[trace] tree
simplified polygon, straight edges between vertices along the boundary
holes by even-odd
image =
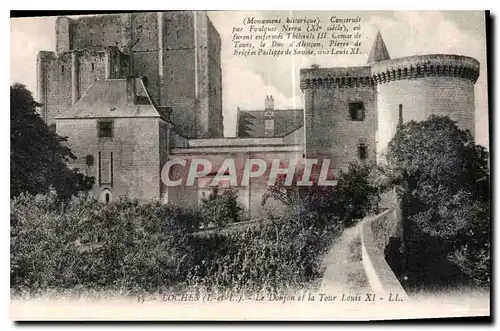
[[[456,223],[447,228],[438,229],[442,224],[432,224],[431,218],[436,217],[450,210],[476,200],[485,202],[489,201],[489,183],[488,154],[484,147],[476,145],[473,137],[469,132],[459,129],[454,121],[447,117],[431,116],[428,120],[419,122],[411,121],[399,127],[395,136],[389,144],[387,158],[389,164],[397,175],[393,177],[393,182],[399,181],[403,189],[401,191],[404,204],[403,212],[410,216],[425,212],[429,214],[428,221],[420,225],[428,228],[427,232],[445,236],[452,235],[465,225]]]
[[[93,178],[84,175],[76,169],[68,168],[67,162],[76,158],[68,147],[63,144],[66,139],[57,135],[54,128],[47,126],[36,111],[36,107],[42,106],[34,101],[32,94],[24,85],[16,84],[10,87],[11,101],[11,130],[10,134],[11,150],[11,197],[17,196],[23,192],[27,192],[33,194],[46,193],[52,185],[60,197],[68,197],[80,191],[89,190],[93,184]]]
[[[267,191],[263,196],[262,204],[264,205],[270,197],[290,207],[303,209],[306,212],[314,211],[315,213],[326,214],[341,220],[345,226],[353,225],[354,221],[362,218],[372,211],[377,205],[379,200],[378,189],[369,180],[369,176],[373,165],[356,162],[351,162],[348,166],[347,171],[341,171],[337,177],[337,184],[334,186],[319,186],[316,176],[312,175],[313,186],[297,186],[297,181],[302,178],[304,172],[299,172],[294,178],[290,186],[284,185],[284,178],[279,178],[275,186],[270,186]]]
[[[357,162],[353,162],[349,164],[347,171],[341,171],[336,185],[333,190],[333,207],[346,226],[353,225],[355,220],[359,220],[371,212],[376,211],[380,198],[378,190],[369,180],[369,176],[374,165],[369,163],[365,164]],[[327,205],[331,205],[330,201]]]
[[[205,224],[214,224],[220,227],[222,227],[230,223],[239,222],[242,209],[238,202],[238,191],[232,188],[222,190],[222,194],[216,186],[213,190],[207,199],[202,199],[201,215]]]
[[[469,241],[478,239],[466,235],[471,224],[481,224],[485,232],[485,226],[489,227],[489,219],[484,219],[485,213],[479,211],[489,205],[489,196],[490,185],[488,159],[488,154],[484,147],[475,144],[474,139],[470,133],[457,127],[456,123],[447,117],[431,116],[427,120],[419,122],[412,121],[399,126],[395,136],[388,145],[387,164],[377,168],[380,189],[395,189],[398,196],[403,224],[403,242],[406,250],[404,259],[413,266],[407,265],[406,268],[417,270],[430,269],[429,273],[434,272],[439,264],[437,256],[445,257],[464,246],[471,247]],[[428,265],[421,264],[429,260],[425,256],[433,256],[434,260]],[[489,238],[483,237],[482,248]],[[482,220],[477,219],[481,214]]]

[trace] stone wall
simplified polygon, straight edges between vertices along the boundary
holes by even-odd
[[[284,151],[282,146],[278,145],[268,152],[264,152],[236,151],[237,148],[242,149],[246,148],[240,144],[239,147],[235,147],[233,152],[231,147],[218,147],[218,151],[208,150],[209,146],[171,150],[170,159],[179,159],[186,160],[186,166],[174,165],[170,170],[169,175],[172,180],[182,179],[180,186],[169,187],[167,191],[168,202],[176,205],[197,207],[204,193],[207,198],[212,190],[210,183],[222,164],[226,159],[230,159],[234,160],[237,180],[236,185],[232,185],[228,180],[219,182],[219,188],[227,188],[231,186],[237,190],[240,204],[244,207],[248,218],[261,217],[265,216],[269,212],[281,210],[282,206],[275,201],[270,200],[266,206],[262,206],[262,199],[263,195],[268,189],[268,180],[272,162],[273,159],[278,159],[284,162],[287,160],[294,160],[300,165],[302,161],[302,151]],[[195,181],[194,186],[186,186],[186,181],[190,168],[192,159],[208,159],[212,164],[211,174]],[[250,179],[250,185],[241,185],[241,181],[246,161],[253,158],[264,160],[268,166],[265,172],[262,176]],[[201,144],[204,140],[198,140]],[[282,167],[287,167],[283,163]],[[198,169],[201,171],[201,165]],[[212,139],[216,141],[220,139]]]
[[[115,78],[124,78],[129,75],[128,64],[128,55],[124,54],[113,48],[109,48],[100,50],[92,49],[73,50],[62,53],[57,56],[52,52],[40,52],[37,61],[38,82],[37,95],[39,102],[43,104],[43,117],[47,124],[55,123],[55,117],[60,114],[68,110],[85,92],[92,84],[96,79]]]
[[[72,47],[72,43],[71,36],[73,31],[72,20],[66,17],[58,17],[56,20],[56,51],[58,54],[69,51]]]
[[[165,64],[167,72],[166,82],[167,106],[172,108],[172,114],[171,119],[180,133],[184,134],[190,137],[196,136],[197,125],[196,108],[196,102],[195,98],[196,88],[195,78],[196,72],[195,66],[196,56],[194,49],[194,39],[193,16],[186,12],[178,12],[167,15],[165,26],[166,30],[165,34],[168,42],[165,52]]]
[[[408,301],[407,295],[396,276],[385,259],[384,249],[389,243],[389,238],[400,236],[401,224],[394,209],[389,209],[376,216],[370,216],[361,221],[361,230],[362,256],[363,266],[371,288],[374,293],[392,293],[392,296],[398,295],[399,298]]]
[[[37,64],[38,68],[38,100],[42,105],[42,116],[47,124],[55,123],[55,116],[68,109],[72,104],[72,90],[71,79],[72,73],[71,62],[71,54],[66,56],[56,57],[54,53],[50,52],[40,52],[38,56],[38,60]]]
[[[394,135],[401,113],[403,122],[414,120],[424,120],[431,115],[449,116],[453,120],[457,121],[458,125],[474,134],[475,120],[474,86],[479,74],[479,62],[473,58],[455,55],[430,54],[374,62],[370,67],[321,68],[301,69],[301,87],[305,94],[305,108],[306,152],[308,156],[331,158],[338,167],[343,167],[349,162],[357,159],[357,145],[364,142],[368,148],[368,158],[378,161],[382,160],[388,144]],[[349,116],[349,102],[363,101],[365,108],[365,119],[361,121],[350,121]]]
[[[210,137],[223,137],[224,128],[223,130],[222,93],[222,77],[221,54],[221,39],[219,34],[213,25],[211,21],[207,19],[207,48],[208,64],[207,68],[208,79],[209,103],[208,107],[209,111],[209,127],[211,131]]]
[[[431,115],[447,116],[456,121],[458,126],[469,131],[474,135],[475,121],[474,85],[479,73],[479,64],[476,60],[467,57],[451,55],[423,55],[378,62],[374,64],[372,68],[373,81],[376,85],[378,118],[377,147],[378,158],[382,160],[388,144],[394,135],[399,121],[400,108],[403,122],[414,120],[419,121],[427,119]]]
[[[370,77],[370,67],[307,69],[301,70],[301,86],[304,90],[305,96],[305,138],[306,154],[308,158],[330,159],[333,167],[338,169],[345,168],[349,162],[359,160],[358,146],[363,143],[367,149],[367,159],[375,159],[375,134],[377,122],[376,95]],[[364,120],[356,121],[352,120],[350,114],[350,103],[362,102],[364,107]]]
[[[57,133],[62,136],[68,137],[67,143],[77,157],[72,166],[80,168],[85,174],[96,177],[96,184],[93,189],[95,195],[100,196],[101,191],[106,188],[110,188],[113,200],[122,195],[143,200],[160,199],[160,150],[165,146],[160,146],[160,136],[159,132],[161,119],[155,118],[113,118],[113,124],[114,137],[110,138],[98,138],[97,131],[97,119],[61,119],[57,121]],[[107,182],[100,186],[98,185],[99,161],[99,151],[102,158],[110,159],[112,154],[112,177],[112,186]],[[85,161],[90,154],[94,160],[92,165],[88,166]],[[101,176],[108,175],[107,169],[101,169]]]
[[[44,77],[40,84],[46,92],[39,95],[39,101],[47,105],[47,116],[49,123],[53,123],[53,117],[70,107],[67,88],[71,86],[71,62],[65,64],[66,73],[60,73],[63,62],[68,60],[67,54],[74,50],[94,50],[93,59],[83,56],[79,57],[79,96],[93,80],[104,78],[102,53],[96,52],[114,48],[127,56],[120,59],[112,69],[116,78],[132,75],[138,77],[147,77],[147,88],[156,105],[170,107],[172,111],[171,119],[181,133],[189,137],[219,137],[223,135],[222,120],[222,84],[220,60],[220,36],[204,12],[182,11],[159,13],[143,13],[91,15],[73,19],[58,17],[56,24],[56,35],[57,53],[49,63],[40,67],[39,77]]]

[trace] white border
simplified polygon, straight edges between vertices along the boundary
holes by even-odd
[[[39,1],[30,1],[18,2],[2,2],[2,7],[12,4],[18,9],[26,10],[35,9],[51,10],[55,9],[76,10],[88,9],[111,10],[117,10],[121,8],[129,10],[184,9],[240,10],[247,9],[269,10],[274,9],[302,9],[309,10],[313,9],[336,10],[379,10],[384,9],[391,10],[412,9],[416,10],[427,9],[469,10],[492,9],[492,15],[498,14],[498,1],[490,1],[478,0],[471,2],[446,1],[440,2],[429,0],[421,0],[417,2],[385,1],[330,1],[326,2],[310,1],[289,1],[281,3],[273,3],[268,0],[256,0],[249,2],[234,2],[187,0],[177,2],[155,1],[142,1],[133,3],[96,0],[89,0],[82,2],[58,1],[51,0]],[[1,150],[4,160],[1,165],[2,185],[0,200],[3,218],[1,232],[3,236],[1,260],[2,267],[2,299],[1,303],[2,321],[2,330],[9,330],[15,327],[9,316],[9,277],[7,266],[9,262],[9,225],[10,217],[8,212],[10,195],[8,183],[10,182],[10,167],[6,157],[10,151],[9,141],[7,136],[11,130],[7,118],[9,113],[8,96],[4,95],[2,108],[4,120],[0,121],[0,131],[5,136],[0,141]],[[3,82],[7,84],[10,70],[10,26],[9,19],[1,20],[5,25],[1,35],[3,45],[9,45],[9,51],[1,52],[3,66],[2,71]],[[95,329],[123,328],[123,325],[94,325]],[[496,20],[493,33],[494,42],[498,45],[498,20]],[[494,137],[492,142],[498,141],[499,130],[491,130]],[[500,206],[500,198],[496,195],[493,205]],[[499,95],[498,85],[494,85],[493,95]],[[494,237],[497,238],[500,225],[496,224]],[[253,325],[260,329],[277,325]],[[454,326],[440,325],[440,328],[454,328]],[[496,174],[498,165],[495,161],[495,168],[491,170]],[[73,325],[65,325],[62,329],[71,329]],[[132,329],[140,329],[140,325],[131,325]],[[494,78],[498,77],[498,67],[497,63]],[[0,90],[7,95],[7,86]],[[495,288],[498,287],[497,277],[495,277]],[[224,325],[212,325],[212,327],[220,328]],[[33,325],[29,328],[37,328],[41,325]],[[377,329],[387,325],[376,325]],[[170,328],[179,326],[171,325],[165,325]],[[7,16],[7,9],[1,12]],[[289,323],[280,327],[290,327]],[[406,329],[410,325],[399,326]],[[334,327],[345,327],[342,325],[335,325]],[[498,256],[498,249],[493,256]],[[44,327],[53,328],[52,324]],[[211,7],[206,7],[208,2]],[[497,313],[496,309],[491,314]]]

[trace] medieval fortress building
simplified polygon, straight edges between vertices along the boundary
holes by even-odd
[[[455,55],[433,54],[391,59],[381,35],[377,35],[366,66],[354,67],[310,68],[300,70],[300,84],[305,100],[303,109],[275,109],[272,96],[265,96],[264,109],[248,110],[238,109],[237,138],[223,138],[221,47],[221,38],[205,12],[186,11],[182,12],[114,14],[73,18],[59,17],[56,22],[56,52],[39,52],[37,60],[38,88],[39,101],[42,105],[41,115],[48,124],[55,123],[58,134],[68,137],[69,146],[77,157],[73,165],[96,179],[93,191],[104,202],[125,195],[145,201],[154,199],[184,205],[196,204],[214,188],[205,180],[214,175],[227,158],[234,160],[237,174],[243,174],[246,160],[293,160],[299,164],[306,159],[329,159],[332,170],[344,169],[351,160],[381,160],[398,124],[412,120],[423,120],[432,114],[448,116],[474,135],[474,85],[479,75],[479,62],[473,58]],[[249,185],[236,185],[241,201],[251,214],[260,212],[262,195],[267,189],[267,182],[260,178],[252,178]],[[165,169],[166,162],[180,159],[188,162],[199,158],[210,159],[212,166],[195,186],[184,185],[190,167],[180,164]],[[180,180],[180,185],[166,186],[161,175]]]

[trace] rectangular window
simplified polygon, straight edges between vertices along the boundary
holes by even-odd
[[[349,102],[349,107],[350,119],[353,121],[363,121],[364,119],[365,114],[365,110],[363,102],[351,102],[350,104]]]
[[[104,152],[98,152],[98,163],[99,161],[98,168],[99,166],[98,173],[98,181],[99,185],[113,185],[113,152]]]
[[[358,156],[360,160],[365,160],[367,157],[367,148],[366,144],[362,143],[358,145]]]
[[[113,137],[113,122],[111,121],[100,121],[96,124],[98,124],[98,136],[99,138],[108,137]]]
[[[89,154],[85,156],[85,162],[88,167],[89,165],[89,167],[94,165],[94,156],[90,154]]]
[[[109,180],[111,185],[113,185],[113,152],[110,152],[110,176]]]

